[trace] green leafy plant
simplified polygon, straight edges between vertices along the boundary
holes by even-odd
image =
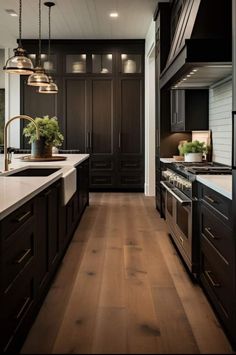
[[[61,146],[64,139],[64,138],[60,131],[58,121],[56,117],[54,117],[50,118],[49,116],[45,116],[43,117],[37,117],[35,118],[35,122],[38,126],[39,127],[40,137],[44,139],[46,145],[51,145],[57,147],[57,146]],[[36,131],[35,127],[31,121],[24,129],[22,133],[26,136],[25,137],[29,138],[29,143],[32,143],[36,141]]]
[[[182,145],[181,145],[178,147],[181,155],[187,154],[190,153],[207,153],[208,148],[205,143],[206,142],[201,142],[197,140],[191,142],[187,142]]]

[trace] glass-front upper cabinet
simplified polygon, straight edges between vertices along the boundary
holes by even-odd
[[[122,53],[121,56],[121,63],[122,69],[121,67],[121,72],[125,74],[137,74],[142,72],[142,55],[140,54],[130,54]]]
[[[57,66],[56,55],[52,54],[50,56],[50,60],[47,54],[42,53],[41,56],[41,65],[45,70],[48,73],[56,74],[57,70]],[[38,66],[38,55],[30,53],[28,56],[31,60],[35,68],[37,64]]]
[[[66,73],[72,74],[76,74],[85,73],[87,72],[86,64],[86,60],[87,58],[86,54],[68,54],[70,55],[66,55]]]
[[[112,73],[112,68],[113,58],[112,54],[92,54],[92,71],[93,73],[102,74],[107,74]]]

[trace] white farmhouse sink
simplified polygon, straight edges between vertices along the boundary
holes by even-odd
[[[71,168],[70,170],[63,173],[62,180],[62,197],[63,205],[66,205],[74,194],[76,192],[77,188],[76,170],[75,168]]]

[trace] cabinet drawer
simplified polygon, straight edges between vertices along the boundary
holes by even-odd
[[[233,306],[234,298],[234,265],[232,264],[226,263],[224,259],[220,257],[215,249],[204,236],[201,239],[201,279],[203,283],[207,289],[213,296],[215,298],[214,303],[215,306],[225,320],[229,319],[231,316]]]
[[[209,206],[213,207],[216,211],[220,213],[221,216],[228,220],[230,219],[231,203],[231,201],[222,195],[217,193],[217,192],[203,185],[199,185],[201,186],[200,191],[200,196],[203,201]]]
[[[127,185],[142,185],[142,175],[140,174],[134,175],[130,175],[126,174],[128,175],[121,175],[120,180],[120,184],[124,186]]]
[[[201,234],[210,241],[221,255],[227,262],[232,263],[235,257],[234,253],[235,245],[231,229],[230,229],[222,222],[220,218],[217,218],[215,214],[213,213],[206,207],[202,204],[200,209],[201,227]]]
[[[32,259],[34,255],[35,251],[35,241],[33,221],[34,221],[33,216],[18,230],[7,239],[3,245],[2,265],[3,269],[2,275],[3,281],[3,290],[6,290],[13,281],[25,267]]]
[[[4,239],[5,239],[23,225],[27,220],[33,216],[34,210],[34,204],[32,199],[31,201],[25,204],[18,209],[2,220],[1,225],[1,233]]]
[[[91,169],[94,170],[112,170],[113,168],[113,162],[111,160],[105,159],[107,160],[103,159],[105,160],[92,160],[91,163]]]
[[[8,292],[3,294],[1,302],[1,324],[4,325],[1,329],[1,348],[7,351],[7,349],[14,337],[16,332],[25,318],[29,312],[33,303],[34,299],[34,281],[33,276],[32,267],[29,266],[26,271],[13,285],[8,291]]]
[[[105,175],[92,175],[91,178],[91,185],[93,186],[97,185],[98,186],[112,186],[112,177],[111,175],[107,175],[103,174]]]
[[[142,168],[142,159],[138,158],[136,159],[122,159],[120,162],[120,169],[123,170],[141,170]]]

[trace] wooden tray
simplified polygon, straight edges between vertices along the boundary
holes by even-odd
[[[25,156],[19,157],[19,159],[25,162],[39,162],[56,161],[62,161],[67,159],[67,157],[63,156],[53,156],[49,158],[35,158],[30,155]]]

